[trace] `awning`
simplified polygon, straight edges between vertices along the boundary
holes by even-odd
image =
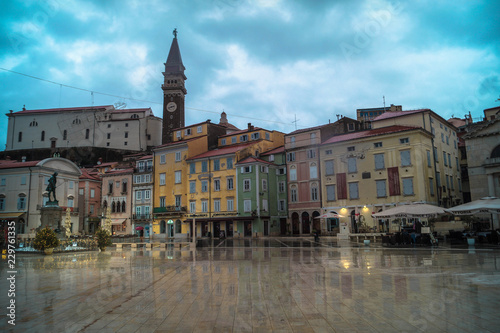
[[[18,213],[0,213],[0,219],[8,219],[17,218],[22,215],[26,213],[25,212],[22,212]]]
[[[500,198],[492,197],[485,197],[480,199],[447,209],[445,210],[455,215],[473,215],[479,213],[493,213],[500,214]]]
[[[414,217],[421,218],[428,217],[426,218],[438,216],[436,215],[447,214],[444,208],[432,205],[421,203],[414,203],[412,204],[402,205],[387,209],[383,211],[378,213],[372,214],[372,217],[381,219],[394,218],[407,217],[405,218]]]
[[[227,216],[229,217],[211,217],[213,218],[204,217],[196,218],[196,223],[207,222],[215,222],[234,221],[251,221],[255,219],[256,217],[247,216],[243,216],[231,217]],[[191,218],[187,218],[187,219],[182,222],[188,223],[191,223],[193,219]]]
[[[124,223],[125,221],[126,223],[126,219],[113,219],[111,224],[114,225],[120,225]]]
[[[319,216],[314,217],[314,219],[325,218],[338,218],[345,217],[341,215],[334,211],[329,211],[331,212],[328,212]]]

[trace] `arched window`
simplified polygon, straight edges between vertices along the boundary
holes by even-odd
[[[19,219],[19,220],[16,224],[16,232],[17,234],[21,234],[25,233],[25,224],[26,226],[24,219]]]
[[[134,114],[130,117],[133,119],[137,119],[140,117],[136,114]]]
[[[20,210],[25,210],[26,208],[26,194],[22,193],[20,195],[19,193],[18,200],[17,209]]]
[[[88,129],[86,129],[85,135],[85,139],[89,139],[90,130]]]
[[[317,183],[312,183],[311,186],[311,201],[318,201],[319,199],[318,191],[318,187]]]
[[[127,180],[122,180],[122,193],[127,193]]]
[[[500,145],[499,145],[495,147],[492,152],[490,158],[499,158],[500,156]]]
[[[75,118],[77,119],[74,119],[72,123],[75,125],[81,124],[81,120],[79,118]]]
[[[107,208],[107,204],[108,206],[107,201],[108,200],[104,200],[103,204],[103,208]]]
[[[111,205],[111,211],[112,213],[116,212],[116,206],[114,200]]]
[[[296,185],[292,185],[290,188],[290,202],[297,202],[297,187]]]
[[[31,121],[29,125],[30,127],[34,127],[38,126],[38,124],[34,118],[32,122]]]
[[[41,141],[44,141],[45,139],[45,131],[42,131],[41,134]]]
[[[19,132],[18,135],[18,142],[22,142],[22,132]]]
[[[63,133],[63,140],[67,140],[67,130],[64,130]]]
[[[125,212],[126,210],[126,204],[124,200],[121,205],[122,207],[122,212]]]

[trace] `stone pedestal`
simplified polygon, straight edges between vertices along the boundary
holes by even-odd
[[[47,226],[53,230],[58,229],[62,232],[63,231],[62,220],[63,209],[57,205],[49,205],[41,208],[41,226],[37,230],[45,228]]]

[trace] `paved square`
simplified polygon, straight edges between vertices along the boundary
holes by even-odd
[[[49,256],[18,254],[16,264],[16,326],[9,325],[5,314],[9,299],[6,294],[9,287],[6,261],[2,260],[0,277],[2,318],[0,328],[4,332],[269,332],[471,332],[498,332],[500,328],[498,313],[500,306],[500,251],[495,249],[476,249],[424,248],[390,249],[375,245],[368,247],[351,243],[339,244],[333,239],[321,238],[321,245],[306,239],[270,238],[258,240],[227,240],[216,246],[189,251],[185,249],[120,251],[69,253]]]

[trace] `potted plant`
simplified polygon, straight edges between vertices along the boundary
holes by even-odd
[[[97,244],[99,248],[101,251],[105,251],[105,248],[112,245],[111,236],[110,232],[103,228],[99,227],[96,232],[95,235],[96,241],[97,239]]]
[[[465,227],[467,242],[469,246],[475,245],[474,226],[478,221],[479,220],[477,217],[471,216],[465,216],[463,220],[466,224],[466,227]]]
[[[60,243],[54,231],[47,226],[37,232],[34,240],[33,245],[36,250],[44,251],[45,254],[52,254],[55,247],[59,246]]]

